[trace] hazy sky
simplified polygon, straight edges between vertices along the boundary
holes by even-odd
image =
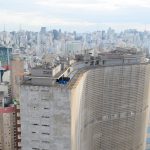
[[[41,26],[45,26],[49,29],[55,28],[57,29],[62,28],[63,30],[67,30],[71,31],[75,30],[82,31],[91,31],[105,29],[110,26],[118,30],[128,28],[136,28],[139,30],[144,30],[145,28],[150,31],[150,0],[0,0],[0,30],[4,30],[3,29],[5,23],[6,30],[18,30],[20,25],[24,29],[35,30],[39,30]]]

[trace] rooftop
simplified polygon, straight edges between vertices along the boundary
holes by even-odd
[[[92,69],[98,67],[121,66],[119,65],[129,65],[142,64],[149,63],[149,59],[147,59],[143,53],[139,52],[138,52],[134,49],[127,49],[123,50],[123,49],[120,50],[116,49],[116,50],[109,52],[105,53],[101,53],[94,57],[89,54],[89,57],[85,57],[85,56],[82,57],[83,59],[79,61],[65,67],[65,68],[57,69],[57,73],[53,76],[46,75],[46,76],[41,74],[43,73],[35,72],[32,75],[32,69],[31,71],[31,75],[27,76],[24,77],[23,85],[24,84],[34,85],[51,86],[59,86],[63,85],[64,86],[71,87],[74,85],[75,81],[77,81],[82,73],[90,69]],[[41,72],[43,72],[44,71],[43,67],[39,67],[40,71]],[[51,68],[47,68],[47,70],[51,70]]]

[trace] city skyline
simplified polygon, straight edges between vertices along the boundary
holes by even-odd
[[[150,2],[147,0],[131,0],[133,1],[125,0],[114,0],[110,1],[106,0],[93,0],[95,1],[87,0],[80,0],[82,1],[76,0],[70,0],[72,1],[64,0],[63,1],[57,0],[28,0],[24,1],[16,0],[12,1],[10,0],[4,1],[0,0],[1,7],[0,10],[0,15],[1,19],[0,26],[0,30],[3,30],[4,24],[7,31],[13,30],[18,30],[21,24],[23,29],[27,29],[37,31],[39,30],[41,26],[45,26],[49,28],[62,28],[62,30],[74,31],[74,30],[86,32],[95,30],[106,29],[110,26],[115,29],[120,30],[131,28],[137,29],[143,32],[145,29],[150,30],[150,22],[147,18],[150,11]]]
[[[5,0],[7,1],[0,0],[0,150],[104,150],[150,150],[150,107],[149,103],[150,97],[150,22],[149,18],[150,8],[150,0]]]

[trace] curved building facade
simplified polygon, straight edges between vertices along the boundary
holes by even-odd
[[[53,77],[51,74],[47,75],[47,73],[51,72],[53,68],[46,68],[48,69],[38,67],[40,72],[35,73],[35,68],[31,71],[31,75],[24,78],[24,81],[21,87],[20,113],[21,119],[21,144],[22,150],[32,150],[30,149],[39,150],[144,150],[145,148],[146,131],[148,120],[148,116],[150,92],[150,61],[138,52],[137,54],[133,51],[126,50],[127,52],[123,50],[119,52],[117,51],[101,54],[93,58],[92,56],[82,61],[77,62],[67,69],[63,70],[57,75]]]
[[[145,140],[146,126],[148,117],[149,97],[149,88],[150,66],[147,64],[135,64],[133,65],[125,65],[117,66],[99,67],[94,69],[90,69],[84,72],[78,79],[79,82],[75,84],[77,85],[72,90],[72,149],[75,150],[144,150],[145,146]]]

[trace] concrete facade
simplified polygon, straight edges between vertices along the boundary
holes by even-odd
[[[18,100],[19,102],[20,94],[20,81],[22,80],[24,73],[24,64],[23,60],[17,59],[15,59],[11,61],[11,79],[12,93],[12,97]]]
[[[21,113],[21,142],[22,150],[29,150],[33,149],[38,150],[70,150],[71,148],[71,130],[70,126],[71,122],[71,111],[70,104],[69,93],[66,89],[53,87],[39,86],[31,86],[25,85],[21,87],[21,103],[20,107]]]
[[[97,150],[145,150],[146,127],[147,128],[150,91],[150,67],[149,63],[140,63],[134,60],[134,63],[124,64],[116,64],[108,66],[106,61],[103,66],[96,66],[84,67],[78,70],[70,82],[66,85],[62,85],[54,84],[50,86],[38,85],[38,82],[35,86],[31,83],[24,83],[21,87],[21,125],[21,136],[22,140],[21,142],[22,150]],[[42,82],[43,78],[36,79]]]
[[[150,66],[146,65],[141,65],[116,66],[108,67],[103,67],[95,69],[92,69],[84,73],[84,77],[80,79],[85,81],[80,88],[83,91],[75,94],[79,95],[75,99],[79,105],[78,105],[77,109],[78,115],[76,119],[76,134],[75,145],[73,150],[133,150],[144,150],[145,148],[146,127],[148,119],[149,97],[149,88]],[[80,80],[78,84],[81,84]],[[78,86],[74,87],[78,89]]]
[[[15,126],[16,128],[15,119],[15,107],[7,107],[5,108],[0,108],[0,150],[17,150],[16,146],[15,135],[16,130]]]
[[[11,85],[12,99],[14,99],[14,103],[16,104],[16,114],[15,112],[16,118],[16,136],[17,146],[17,150],[20,150],[21,149],[20,144],[21,140],[20,138],[21,134],[20,130],[21,132],[20,125],[21,127],[20,120],[20,109],[19,105],[20,99],[20,86],[22,79],[23,81],[24,69],[24,61],[20,58],[19,54],[13,54],[13,56],[11,62]]]

